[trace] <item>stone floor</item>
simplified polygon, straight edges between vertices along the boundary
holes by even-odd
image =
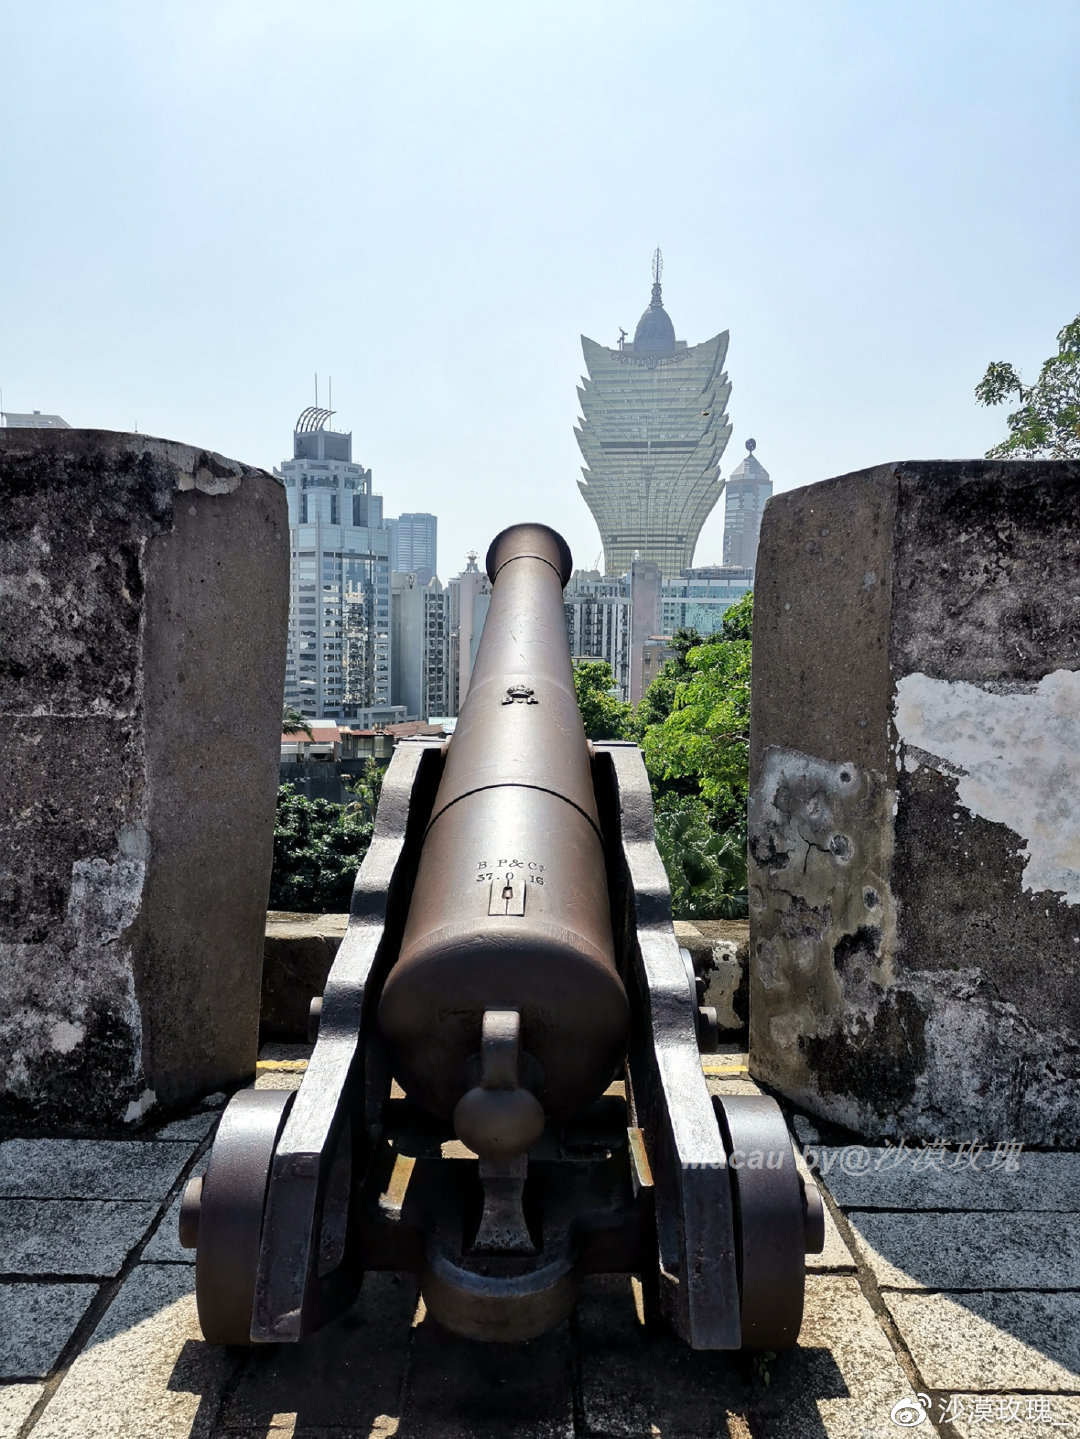
[[[901,1155],[885,1150],[822,1147],[807,1119],[795,1117],[797,1144],[815,1158],[829,1192],[827,1248],[809,1261],[806,1319],[797,1349],[766,1359],[689,1352],[678,1340],[643,1328],[635,1280],[590,1280],[570,1321],[542,1339],[518,1346],[485,1346],[453,1337],[426,1316],[412,1279],[371,1276],[353,1313],[301,1346],[226,1352],[203,1344],[195,1318],[193,1256],[177,1246],[176,1221],[181,1187],[204,1161],[223,1096],[213,1096],[201,1110],[148,1136],[113,1142],[12,1139],[0,1144],[0,1439],[187,1439],[455,1439],[634,1436],[674,1439],[886,1439],[908,1427],[945,1436],[1080,1434],[1080,1154]],[[260,1087],[296,1085],[302,1072],[302,1052],[278,1048],[260,1059]],[[713,1090],[754,1092],[740,1056],[731,1053],[705,1061]],[[919,1406],[892,1420],[894,1405],[913,1395],[925,1395],[930,1417],[919,1421]]]

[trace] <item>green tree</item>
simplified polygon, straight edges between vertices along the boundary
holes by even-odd
[[[284,704],[282,715],[282,734],[293,734],[304,733],[309,739],[313,738],[312,728],[308,720],[292,706]]]
[[[291,784],[283,784],[278,793],[274,835],[274,859],[269,900],[269,908],[302,912],[347,912],[356,872],[370,844],[372,824],[357,805],[343,806],[319,799],[313,800],[297,793]]]
[[[1015,368],[1007,362],[992,362],[974,391],[982,405],[995,406],[1017,396],[1020,407],[1007,416],[1009,437],[987,451],[987,458],[1039,458],[1062,459],[1080,457],[1080,319],[1079,315],[1058,333],[1058,353],[1044,361],[1036,384],[1025,386]]]
[[[688,661],[689,651],[703,645],[725,640],[751,640],[753,597],[750,591],[723,613],[720,629],[705,637],[694,627],[676,628],[669,645],[674,654],[663,665],[637,708],[634,719],[633,732],[639,743],[643,743],[644,734],[649,727],[663,722],[673,712],[678,687],[690,678],[694,671]]]
[[[627,738],[630,732],[632,708],[614,695],[614,680],[610,665],[604,661],[578,660],[574,665],[574,679],[575,691],[587,738],[591,740],[620,739]]]
[[[640,702],[634,715],[633,728],[634,736],[640,744],[646,731],[650,726],[662,723],[673,710],[678,686],[690,676],[691,671],[687,663],[687,655],[691,649],[700,646],[705,638],[694,628],[680,628],[675,629],[670,644],[673,654],[662,666]]]
[[[354,802],[347,808],[359,814],[361,818],[373,825],[375,819],[386,770],[375,761],[369,758],[363,771],[352,779],[351,784],[347,782],[345,786],[348,792],[354,796]]]
[[[739,835],[719,834],[710,827],[708,810],[702,801],[669,794],[658,800],[655,813],[655,838],[671,887],[673,913],[682,919],[733,919],[747,915],[747,869],[746,848]]]
[[[731,833],[745,843],[750,703],[751,645],[749,638],[718,639],[689,650],[686,657],[688,676],[677,683],[672,710],[661,722],[647,726],[641,739],[651,778],[658,793],[696,791],[708,808],[712,827],[718,834]],[[735,631],[740,617],[733,617],[732,627]]]
[[[725,611],[723,615],[720,630],[712,638],[726,641],[735,640],[751,641],[752,637],[753,613],[753,593],[751,590]]]

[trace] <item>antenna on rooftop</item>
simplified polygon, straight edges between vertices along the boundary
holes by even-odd
[[[328,377],[329,392],[328,403],[328,408],[331,415],[333,414],[332,399],[332,377]]]
[[[661,248],[657,247],[654,252],[652,263],[653,284],[660,285],[663,271],[663,257]]]
[[[315,374],[315,408],[318,409],[318,376],[316,371]]]

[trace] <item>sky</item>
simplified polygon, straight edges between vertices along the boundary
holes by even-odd
[[[332,376],[336,427],[349,430],[389,514],[426,509],[439,515],[439,572],[446,579],[508,523],[539,518],[564,532],[581,567],[596,563],[600,537],[576,486],[580,334],[612,346],[648,305],[653,248],[664,250],[664,301],[679,337],[695,344],[727,329],[733,434],[720,470],[727,477],[751,435],[778,491],[890,460],[979,456],[1005,434],[1005,411],[979,408],[972,392],[990,360],[1010,360],[1030,379],[1080,305],[1080,5],[1074,0],[813,0],[575,0],[138,0],[0,0],[0,387],[7,410],[58,412],[73,425],[167,436],[269,468],[290,454],[292,423]],[[723,500],[703,528],[695,563],[721,562]]]

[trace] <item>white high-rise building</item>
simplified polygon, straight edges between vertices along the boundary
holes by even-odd
[[[456,708],[451,708],[452,671],[452,655],[449,590],[435,576],[424,589],[424,642],[421,719],[429,719],[433,716],[447,716],[456,712]]]
[[[424,629],[424,589],[420,586],[416,574],[391,571],[391,622],[392,700],[404,708],[406,719],[421,718]]]
[[[469,552],[465,570],[448,582],[451,649],[450,705],[447,714],[458,714],[467,693],[478,646],[490,601],[490,582],[485,571],[478,568],[476,552]]]
[[[391,612],[393,700],[404,708],[406,719],[429,719],[432,715],[447,716],[456,712],[451,700],[451,662],[450,591],[435,577],[424,586],[414,574],[393,572],[391,579]]]
[[[749,438],[746,442],[747,455],[730,475],[726,489],[723,546],[724,565],[746,567],[752,572],[755,564],[763,511],[766,502],[773,492],[769,474],[755,457],[756,440]]]
[[[631,624],[630,588],[627,578],[604,577],[596,570],[580,570],[574,572],[564,592],[564,604],[571,655],[576,659],[593,659],[606,661],[611,667],[615,683],[623,700],[629,697]]]
[[[637,704],[654,675],[655,665],[650,662],[650,649],[655,649],[660,636],[670,637],[678,628],[696,628],[703,637],[719,630],[725,611],[752,587],[752,571],[745,567],[704,567],[686,570],[676,581],[662,581],[654,564],[635,560],[629,573],[617,578],[603,577],[596,571],[574,571],[563,597],[571,654],[576,659],[600,659],[609,662],[620,698]]]
[[[383,521],[381,496],[373,493],[371,471],[352,461],[352,434],[327,429],[332,411],[309,407],[302,412],[295,426],[293,459],[284,461],[279,472],[287,490],[291,549],[290,601],[285,700],[306,716],[356,722],[364,726],[400,720],[404,711],[391,703],[391,668],[389,533]]]

